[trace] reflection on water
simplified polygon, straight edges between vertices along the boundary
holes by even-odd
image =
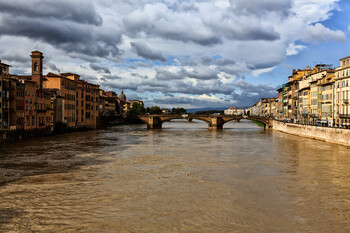
[[[70,134],[0,145],[0,231],[27,232],[331,232],[350,232],[350,150],[345,147],[271,131],[266,131],[247,121],[227,123],[222,131],[209,131],[206,123],[197,121],[188,122],[178,120],[164,123],[163,130],[147,131],[145,125],[115,127],[110,129]]]

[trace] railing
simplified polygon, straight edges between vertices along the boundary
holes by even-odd
[[[328,126],[328,124],[319,122],[320,121],[316,121],[300,122],[301,121],[294,123],[294,120],[290,119],[289,120],[285,120],[274,118],[275,121],[277,121],[285,123],[289,123],[299,125],[303,125],[319,127],[328,128],[334,128],[349,129],[350,131],[350,128],[340,127],[332,126]],[[350,113],[349,116],[350,118]]]
[[[339,117],[342,118],[350,118],[350,114],[339,114]]]

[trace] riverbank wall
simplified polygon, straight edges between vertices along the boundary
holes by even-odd
[[[124,117],[120,116],[105,116],[97,118],[97,124],[93,126],[69,127],[65,123],[59,122],[55,123],[54,127],[49,127],[38,129],[25,130],[21,129],[10,130],[4,131],[0,131],[0,142],[12,141],[16,141],[26,139],[50,136],[75,132],[81,132],[89,130],[103,129],[111,126],[125,124],[130,123]]]
[[[273,130],[275,130],[286,133],[304,137],[320,140],[331,143],[340,144],[346,146],[350,146],[350,129],[334,128],[323,127],[315,126],[304,125],[289,123],[273,120]]]

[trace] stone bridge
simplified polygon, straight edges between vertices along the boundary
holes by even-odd
[[[272,128],[272,118],[265,117],[249,116],[222,115],[187,115],[186,117],[182,115],[138,115],[140,120],[147,124],[147,129],[161,129],[164,122],[173,120],[174,119],[186,119],[191,122],[194,119],[204,121],[208,123],[209,129],[223,129],[223,125],[227,122],[232,121],[238,121],[242,119],[245,119],[259,122],[263,124],[265,129]]]

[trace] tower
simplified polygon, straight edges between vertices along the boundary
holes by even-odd
[[[43,60],[44,56],[43,55],[40,51],[36,50],[37,51],[32,51],[32,56],[31,54],[32,62],[32,80],[36,82],[41,90],[42,87],[43,77],[42,78],[43,68]]]

